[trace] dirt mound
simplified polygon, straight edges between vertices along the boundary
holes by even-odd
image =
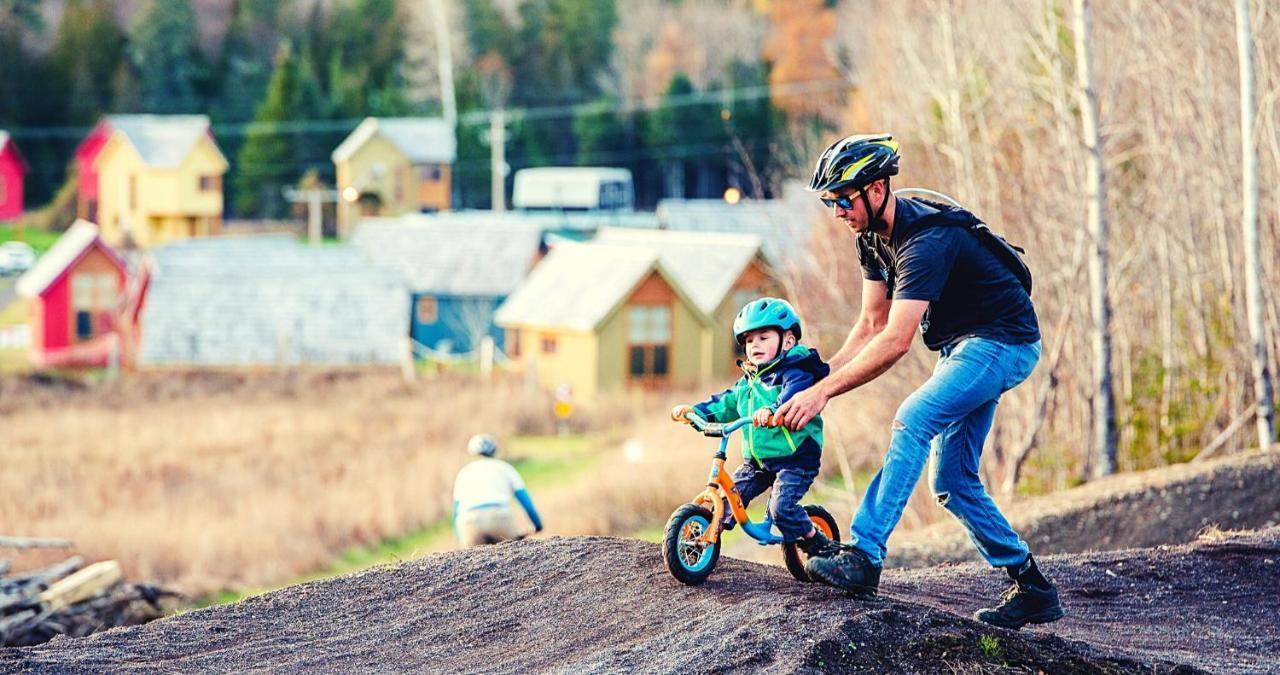
[[[1152,546],[1190,542],[1206,527],[1215,526],[1230,530],[1259,529],[1280,525],[1280,451],[1238,455],[1202,463],[1184,464],[1119,475],[1042,497],[1019,500],[1005,506],[1004,511],[1037,556],[1049,553],[1068,553]],[[917,567],[944,562],[976,561],[980,558],[956,519],[950,518],[930,527],[898,534],[890,543],[889,566]]]
[[[658,546],[633,540],[579,537],[522,542],[444,554],[336,579],[300,585],[240,602],[79,639],[59,638],[44,646],[0,651],[0,671],[97,672],[131,668],[167,671],[241,671],[620,672],[764,671],[785,673],[856,669],[861,672],[1196,672],[1257,672],[1280,668],[1274,656],[1280,649],[1280,528],[1184,546],[1046,558],[1044,566],[1063,588],[1069,617],[1052,625],[1018,633],[987,627],[965,617],[998,595],[1004,581],[978,564],[886,572],[883,601],[868,603],[849,599],[824,586],[797,583],[781,568],[725,559],[704,587],[682,587],[664,571]]]

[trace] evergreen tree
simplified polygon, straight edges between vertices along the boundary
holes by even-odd
[[[195,15],[188,0],[153,0],[139,20],[129,48],[130,60],[138,76],[140,102],[143,109],[153,113],[192,113],[202,109],[200,93],[205,84],[206,67],[199,49]]]
[[[728,140],[720,107],[712,102],[690,104],[688,98],[697,94],[690,80],[682,73],[676,73],[664,94],[663,105],[649,115],[647,119],[645,141],[660,164],[664,178],[664,197],[712,197],[723,182],[725,146]]]
[[[738,186],[747,194],[757,198],[771,197],[773,193],[773,177],[777,170],[770,149],[775,136],[783,127],[783,115],[766,97],[749,100],[732,100],[726,107],[729,113],[725,128],[731,147],[729,164],[730,182]],[[736,62],[729,67],[730,89],[744,89],[768,84],[768,71],[765,65]]]
[[[219,121],[244,122],[253,118],[255,107],[265,92],[273,70],[273,59],[278,47],[280,27],[278,20],[280,8],[269,0],[232,0],[231,16],[214,77],[218,87],[218,95],[213,114]]]
[[[236,189],[235,208],[240,215],[278,217],[287,211],[281,196],[281,188],[296,181],[308,168],[304,149],[305,137],[279,128],[279,123],[300,119],[313,119],[321,115],[324,103],[318,82],[308,61],[294,54],[289,44],[285,43],[281,47],[265,98],[255,113],[254,122],[238,155],[234,183]]]
[[[602,165],[617,165],[630,159],[629,155],[635,150],[635,139],[631,128],[629,116],[625,113],[616,111],[617,103],[611,96],[599,100],[582,109],[574,116],[572,127],[577,146],[577,164],[581,166]]]
[[[127,41],[125,33],[116,23],[109,4],[104,0],[68,0],[50,54],[51,66],[54,76],[50,89],[64,96],[65,123],[79,125],[90,125],[104,112],[110,109],[113,98],[113,79],[122,62]]]
[[[453,204],[455,208],[489,208],[491,204],[490,177],[490,148],[484,139],[488,129],[488,123],[459,123],[457,130],[457,158],[452,174]],[[457,103],[460,113],[483,110],[486,106],[479,74],[474,69],[459,71],[455,81]]]
[[[401,70],[405,57],[404,43],[407,33],[407,20],[395,0],[355,0],[350,4],[339,5],[329,19],[329,57],[327,76],[331,106],[338,117],[387,116],[406,114],[410,111],[404,93],[405,82]]]

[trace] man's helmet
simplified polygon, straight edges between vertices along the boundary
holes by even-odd
[[[898,149],[899,145],[889,134],[851,135],[837,141],[828,147],[819,158],[808,188],[812,192],[822,192],[851,186],[860,189],[878,180],[897,174],[899,161]]]
[[[798,340],[801,336],[801,322],[793,307],[786,300],[769,297],[763,297],[747,303],[736,316],[733,324],[734,336],[739,344],[743,344],[745,334],[753,330],[770,327],[776,328],[781,331],[791,330]]]
[[[467,447],[468,453],[474,456],[492,457],[496,454],[498,447],[496,442],[492,436],[485,434],[476,434],[468,442]]]

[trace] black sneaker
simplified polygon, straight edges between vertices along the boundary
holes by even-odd
[[[985,608],[977,611],[974,615],[974,619],[999,627],[1017,630],[1028,623],[1042,624],[1058,620],[1065,616],[1056,587],[1049,581],[1045,587],[1021,581],[1015,581],[1014,585],[1004,592],[1001,604],[994,608]]]
[[[845,550],[840,544],[826,537],[823,532],[815,530],[813,537],[802,538],[796,541],[796,546],[810,558],[827,558],[836,556]]]
[[[840,549],[837,555],[826,557],[810,557],[805,568],[810,577],[845,591],[853,597],[861,599],[872,599],[877,595],[881,569],[872,563],[863,551],[857,548],[837,545]]]

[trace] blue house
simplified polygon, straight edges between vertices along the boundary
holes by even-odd
[[[491,336],[499,348],[504,347],[504,331],[494,324],[493,315],[499,305],[522,281],[541,254],[543,226],[511,215],[412,214],[394,218],[364,218],[349,240],[376,265],[402,275],[411,291],[410,336],[421,346],[446,355],[474,352],[483,336]]]

